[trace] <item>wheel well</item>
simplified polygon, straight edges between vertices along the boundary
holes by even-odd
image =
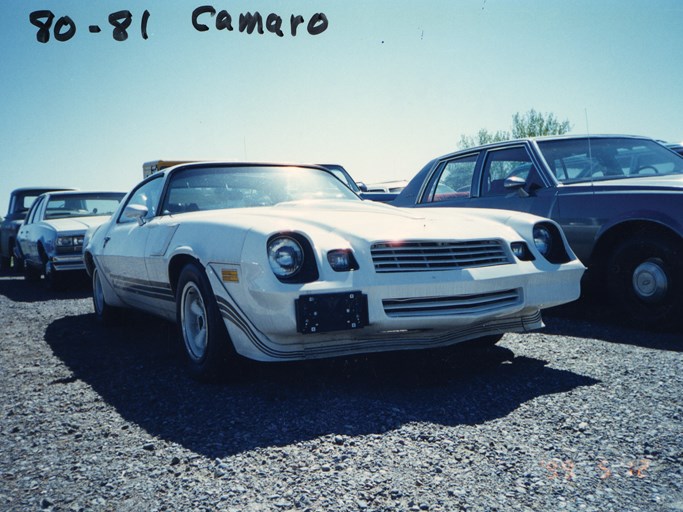
[[[195,257],[189,255],[185,255],[181,254],[173,257],[169,263],[168,274],[169,272],[169,282],[171,286],[172,291],[175,293],[177,286],[178,280],[183,267],[189,263],[199,263]]]
[[[38,252],[42,262],[45,264],[47,262],[48,258],[47,259],[47,254],[41,242],[38,242]]]
[[[681,241],[681,237],[674,231],[666,226],[655,222],[647,221],[632,221],[622,223],[611,228],[602,235],[596,244],[590,259],[589,266],[594,267],[604,267],[607,263],[611,255],[618,244],[631,237],[643,234],[662,236],[671,240],[676,240]]]
[[[86,267],[86,270],[89,276],[92,276],[95,266],[94,260],[92,254],[89,252],[85,252],[84,255],[84,263]]]

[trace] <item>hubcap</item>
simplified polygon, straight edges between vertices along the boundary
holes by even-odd
[[[193,360],[200,360],[205,354],[208,341],[208,336],[206,316],[206,310],[200,292],[194,283],[189,282],[185,287],[183,291],[181,308],[182,318],[181,318],[184,340],[188,353]]]
[[[666,294],[668,287],[668,277],[660,261],[648,260],[637,266],[633,274],[632,280],[634,292],[642,300],[648,302],[657,302]]]
[[[102,314],[104,307],[104,301],[102,285],[99,278],[99,271],[95,269],[93,277],[93,295],[95,307],[98,314]]]

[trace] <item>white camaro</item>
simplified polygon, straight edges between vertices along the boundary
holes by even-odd
[[[228,370],[241,356],[262,361],[284,361],[328,357],[367,352],[438,347],[475,339],[494,344],[505,332],[518,332],[543,327],[540,310],[577,299],[584,268],[571,251],[560,228],[551,220],[515,212],[494,210],[440,209],[407,210],[360,199],[328,171],[316,166],[222,163],[187,163],[153,173],[128,194],[111,220],[89,235],[85,249],[86,266],[93,279],[94,306],[98,319],[109,320],[124,307],[140,309],[179,323],[191,373],[200,378],[210,378]]]

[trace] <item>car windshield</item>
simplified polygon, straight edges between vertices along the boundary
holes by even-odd
[[[124,194],[122,193],[84,193],[80,194],[59,195],[59,194],[50,195],[45,212],[45,218],[50,219],[72,217],[101,216],[110,216],[117,208]]]
[[[320,169],[299,167],[275,166],[202,166],[179,169],[171,175],[162,211],[167,214],[204,210],[272,206],[280,203],[301,200],[361,200],[337,179],[329,173]]]
[[[609,179],[619,179],[677,174],[683,173],[683,158],[654,141],[634,138],[604,138],[586,138],[537,141],[538,146],[558,181],[567,183]]]

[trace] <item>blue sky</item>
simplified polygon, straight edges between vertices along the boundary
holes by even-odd
[[[127,191],[142,178],[142,162],[155,159],[208,159],[342,163],[356,179],[368,182],[412,177],[430,158],[456,149],[460,136],[475,134],[479,128],[509,129],[512,115],[533,108],[570,121],[576,133],[634,133],[677,142],[683,141],[683,0],[413,0],[293,0],[289,1],[259,0],[2,0],[0,7],[0,90],[0,213],[5,214],[9,192],[20,186],[50,185]],[[240,13],[278,14],[283,20],[284,37],[217,30],[208,14],[199,19],[212,28],[202,33],[192,28],[192,11],[203,4],[229,12],[236,28]],[[69,15],[77,29],[70,40],[39,43],[29,13],[48,9],[58,18]],[[114,41],[108,14],[125,9],[134,15],[127,41]],[[319,36],[307,33],[307,20],[320,11],[326,15],[329,25]],[[289,16],[301,14],[306,21],[293,38],[289,31]],[[149,11],[146,41],[140,35],[143,11]],[[101,26],[101,33],[89,33],[89,25]]]

